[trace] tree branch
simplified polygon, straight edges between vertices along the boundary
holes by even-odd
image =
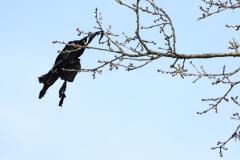
[[[189,60],[207,59],[232,57],[236,58],[240,57],[240,43],[235,39],[230,40],[228,49],[232,50],[228,52],[197,53],[181,53],[177,51],[176,44],[177,40],[174,26],[171,17],[167,14],[163,8],[159,7],[154,0],[135,0],[135,3],[131,5],[122,0],[114,0],[120,5],[135,13],[135,17],[134,21],[136,28],[129,34],[123,33],[113,33],[111,25],[105,28],[103,24],[103,18],[100,12],[96,8],[95,13],[96,26],[93,28],[103,31],[104,36],[102,40],[99,44],[102,47],[90,46],[83,46],[88,49],[101,51],[102,56],[104,60],[99,60],[95,67],[91,68],[83,68],[79,70],[63,69],[70,72],[72,71],[87,72],[92,74],[93,78],[95,78],[97,74],[102,74],[102,70],[108,66],[110,70],[122,68],[128,71],[139,69],[161,58],[172,59],[173,62],[166,71],[158,69],[159,73],[173,76],[180,76],[181,78],[190,77],[194,78],[193,83],[195,83],[199,80],[204,78],[209,79],[212,85],[217,85],[221,84],[227,86],[227,90],[220,96],[216,98],[206,98],[201,100],[208,103],[208,108],[197,114],[204,114],[213,110],[217,112],[219,107],[222,103],[231,101],[234,104],[239,107],[240,103],[238,100],[238,96],[230,96],[230,93],[239,86],[240,80],[233,80],[234,78],[239,77],[240,67],[238,66],[234,70],[226,72],[226,66],[223,66],[221,73],[216,72],[208,73],[203,66],[199,67]],[[240,0],[202,0],[203,4],[200,8],[202,15],[197,19],[200,20],[212,16],[227,10],[234,10],[240,8]],[[226,149],[226,144],[233,139],[239,139],[240,135],[239,133],[240,125],[239,125],[232,135],[224,142],[217,143],[217,146],[211,149],[219,149],[220,156],[222,156],[222,151]],[[148,38],[142,33],[145,31],[152,31],[156,32],[157,40]],[[226,27],[239,31],[240,29],[240,25],[226,25]],[[142,23],[144,20],[142,15],[150,16],[148,20],[153,20],[149,24]],[[88,32],[81,31],[77,28],[78,35],[84,34],[88,34]],[[111,54],[113,57],[106,60],[103,52],[108,55]],[[56,41],[52,42],[67,45],[65,42]],[[240,120],[238,112],[233,118]],[[188,61],[190,65],[189,68]]]

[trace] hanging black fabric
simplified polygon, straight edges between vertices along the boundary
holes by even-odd
[[[43,83],[43,87],[39,94],[39,100],[43,97],[50,86],[53,85],[58,78],[60,78],[65,81],[59,91],[59,97],[60,99],[59,106],[62,106],[64,98],[66,97],[65,92],[67,86],[67,82],[73,82],[77,74],[81,68],[80,60],[79,58],[83,53],[85,50],[85,46],[86,46],[93,40],[95,36],[101,34],[101,36],[99,40],[100,41],[103,36],[103,31],[99,31],[94,33],[90,33],[85,37],[80,40],[78,40],[70,41],[63,49],[57,57],[55,61],[54,65],[49,72],[39,77],[38,76],[39,82],[39,83]]]

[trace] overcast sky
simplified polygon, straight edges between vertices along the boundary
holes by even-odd
[[[58,50],[62,49],[63,45],[51,44],[53,40],[67,41],[80,39],[75,30],[79,28],[86,31],[95,31],[93,27],[95,22],[94,11],[96,7],[103,13],[105,27],[110,24],[116,32],[131,32],[135,21],[133,13],[127,9],[118,5],[112,0],[90,0],[86,1],[72,0],[43,0],[39,1],[25,0],[18,1],[10,0],[1,2],[0,7],[0,53],[1,57],[0,68],[1,75],[0,86],[0,160],[7,160],[139,160],[157,160],[161,159],[172,160],[182,159],[187,160],[207,160],[220,159],[217,151],[209,149],[219,141],[229,137],[237,124],[229,118],[236,108],[226,104],[221,106],[219,115],[211,112],[201,117],[195,113],[202,110],[207,105],[201,102],[201,98],[220,95],[224,92],[224,88],[212,87],[209,81],[203,81],[193,84],[191,78],[187,79],[158,74],[157,69],[168,66],[164,58],[140,70],[129,72],[122,70],[110,72],[106,69],[102,75],[93,80],[90,73],[80,73],[73,83],[69,84],[67,90],[67,97],[62,108],[58,108],[58,90],[62,82],[58,82],[51,87],[43,99],[39,100],[38,95],[42,85],[38,83],[38,77],[45,73],[52,67]],[[200,0],[190,1],[166,0],[158,3],[172,18],[177,34],[177,51],[184,53],[223,52],[228,51],[228,41],[237,34],[224,28],[225,23],[237,24],[236,15],[240,14],[236,11],[227,12],[202,21],[198,21]],[[235,59],[205,61],[193,61],[199,65],[203,64],[212,69],[217,69],[221,71],[221,66],[228,62],[233,67],[239,63]],[[236,160],[240,158],[239,143],[230,143],[229,150],[224,153],[224,160]],[[82,66],[96,65],[96,61],[92,55],[100,53],[93,50],[87,50],[81,59]],[[153,34],[148,36],[157,36]]]

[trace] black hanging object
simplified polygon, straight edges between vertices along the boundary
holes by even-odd
[[[80,60],[79,58],[83,53],[85,50],[85,46],[87,46],[97,35],[101,34],[99,41],[99,43],[103,36],[103,31],[99,31],[94,33],[90,33],[86,36],[80,40],[76,40],[68,42],[68,43],[57,57],[55,61],[54,65],[49,72],[39,77],[38,76],[39,82],[39,83],[43,83],[43,87],[39,94],[39,99],[41,99],[45,94],[49,87],[54,84],[56,80],[60,77],[64,82],[62,86],[59,91],[59,97],[60,99],[59,106],[62,106],[65,97],[66,97],[65,93],[67,85],[67,82],[73,82],[78,72],[81,68]]]

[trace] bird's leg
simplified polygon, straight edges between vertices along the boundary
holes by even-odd
[[[59,106],[62,106],[65,96],[66,97],[65,93],[67,85],[67,81],[64,81],[64,82],[59,91],[59,95],[60,101],[59,102]]]

